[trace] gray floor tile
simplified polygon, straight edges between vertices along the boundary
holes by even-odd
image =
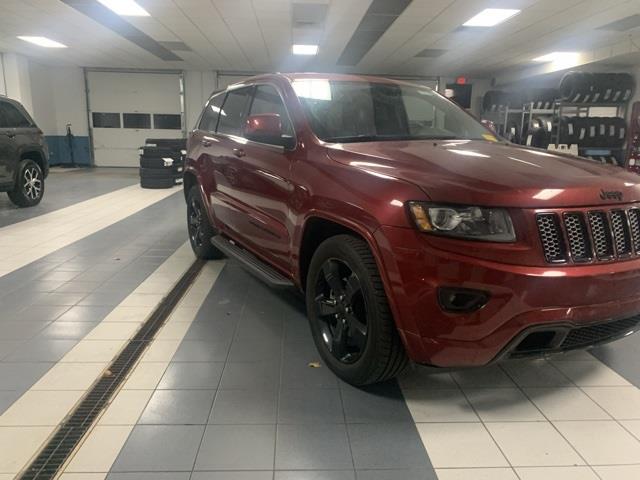
[[[190,480],[273,480],[273,471],[231,471],[225,472],[219,471],[217,472],[193,472]]]
[[[275,473],[274,480],[355,480],[355,472],[352,470],[314,470],[304,471],[298,470],[296,471],[276,471]],[[397,480],[401,480],[399,477]]]
[[[338,388],[338,379],[326,366],[321,360],[320,356],[310,337],[303,340],[299,339],[291,342],[285,342],[284,346],[283,359],[282,377],[281,381],[283,386],[294,388],[313,388],[317,387],[326,388]],[[310,364],[316,365],[320,364],[319,368],[310,367]]]
[[[33,305],[50,306],[71,306],[75,305],[85,297],[85,294],[81,293],[61,293],[54,292],[50,293],[40,293],[33,303]]]
[[[280,367],[278,362],[245,362],[231,363],[226,364],[220,385],[221,389],[271,389],[278,384]]]
[[[280,360],[282,353],[282,340],[280,336],[279,338],[269,340],[258,338],[243,340],[234,339],[229,355],[229,362],[265,361]]]
[[[399,388],[395,382],[375,385],[364,388],[357,388],[344,383],[341,384],[342,396],[347,423],[368,423],[401,422],[412,422],[412,418]]]
[[[28,306],[20,311],[15,318],[25,322],[34,321],[52,321],[57,319],[71,308],[70,306]]]
[[[78,305],[71,308],[57,319],[57,321],[64,322],[98,322],[103,320],[114,307],[98,306],[82,306]]]
[[[0,343],[0,360],[1,360],[15,351],[19,348],[23,341],[19,340],[2,340]],[[0,332],[2,329],[0,325]]]
[[[94,271],[86,271],[77,276],[72,280],[79,282],[104,282],[114,276],[114,272]]]
[[[138,472],[136,473],[111,473],[107,476],[107,480],[190,480],[190,472]]]
[[[276,470],[293,470],[352,469],[353,465],[347,435],[346,427],[342,425],[278,425],[278,430],[276,450]]]
[[[38,281],[54,281],[67,282],[72,280],[80,274],[78,272],[68,271],[59,271],[55,269],[46,273],[38,278]]]
[[[215,391],[211,390],[156,390],[149,401],[139,420],[139,424],[178,425],[197,425],[206,424],[214,399]]]
[[[226,340],[212,340],[208,341],[190,340],[183,340],[171,361],[175,362],[222,362],[226,361],[232,340],[228,339]]]
[[[80,301],[77,305],[84,306],[115,306],[122,302],[129,294],[129,292],[115,291],[103,291],[101,288],[96,291],[89,294]]]
[[[350,444],[356,469],[397,469],[430,468],[430,462],[414,423],[399,423],[373,424],[348,424]]]
[[[14,390],[23,391],[28,389],[52,367],[55,363],[40,362],[42,363],[29,362],[7,363],[0,361],[0,389],[5,390]]]
[[[0,323],[0,337],[4,340],[27,340],[35,336],[47,326],[50,322],[46,321],[42,322],[38,321],[25,322],[24,320],[19,322],[4,322]]]
[[[217,389],[222,373],[224,363],[182,362],[177,363],[171,363],[168,367],[158,386],[158,389],[209,389],[213,390]]]
[[[112,468],[112,472],[172,472],[191,471],[204,430],[203,426],[138,425],[134,428]]]
[[[65,283],[65,281],[59,280],[50,280],[48,281],[38,281],[32,282],[28,284],[28,290],[32,292],[51,292],[55,291]]]
[[[87,294],[93,292],[99,288],[101,284],[100,282],[78,281],[72,281],[63,284],[56,289],[56,292],[63,293],[83,293]]]
[[[281,389],[279,405],[278,423],[283,424],[322,423],[344,423],[344,416],[339,389],[308,388],[306,389],[295,388],[297,389]]]
[[[277,401],[278,395],[277,391],[261,390],[220,390],[217,394],[209,421],[209,423],[216,424],[275,424],[277,416]]]
[[[50,324],[39,333],[38,337],[42,338],[61,339],[75,339],[79,340],[85,337],[99,322],[75,322],[55,321]]]
[[[195,470],[266,470],[274,468],[275,426],[267,425],[208,425],[196,461]]]
[[[221,322],[194,322],[190,327],[185,337],[186,340],[208,340],[227,341],[233,338],[236,326],[234,322]]]
[[[37,338],[24,342],[20,349],[7,356],[3,359],[3,363],[6,362],[57,362],[69,351],[74,347],[77,341],[71,340],[41,339]]]

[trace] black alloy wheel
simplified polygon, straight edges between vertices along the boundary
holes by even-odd
[[[321,324],[321,332],[322,338],[327,348],[338,361],[347,364],[351,364],[357,361],[362,355],[366,347],[368,333],[367,318],[367,307],[360,280],[356,274],[347,263],[338,259],[330,258],[322,266],[322,275],[319,276],[315,291],[318,294],[315,299],[318,318]]]
[[[192,244],[196,247],[203,247],[205,240],[203,230],[203,213],[201,205],[197,202],[195,198],[191,198],[188,207],[188,226],[189,234]]]

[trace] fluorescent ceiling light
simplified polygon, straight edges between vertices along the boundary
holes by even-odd
[[[318,52],[318,45],[304,44],[294,44],[292,48],[293,54],[298,55],[316,55]]]
[[[576,52],[553,52],[533,59],[534,62],[562,62],[574,60],[579,54]]]
[[[472,27],[491,27],[499,24],[520,13],[520,10],[516,9],[485,9],[467,21],[463,26]]]
[[[63,44],[42,36],[18,36],[18,38],[22,40],[42,47],[49,48],[67,48],[67,46]]]
[[[150,14],[133,0],[99,0],[97,1],[110,9],[117,14],[121,16],[150,16]]]

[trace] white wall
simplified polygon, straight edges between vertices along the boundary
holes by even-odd
[[[5,75],[4,68],[4,54],[0,52],[0,95],[6,95]]]
[[[185,102],[185,114],[186,128],[187,132],[193,129],[206,101],[217,87],[217,76],[215,72],[207,71],[203,72],[199,71],[184,71],[184,78]]]
[[[32,114],[33,112],[29,65],[29,60],[24,56],[12,53],[5,53],[3,56],[5,91],[6,95],[21,102],[28,112]]]

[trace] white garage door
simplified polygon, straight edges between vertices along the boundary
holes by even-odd
[[[171,73],[134,73],[89,71],[87,75],[89,91],[90,119],[92,130],[95,162],[96,166],[138,167],[138,148],[144,144],[146,138],[182,138],[181,78],[179,74]]]

